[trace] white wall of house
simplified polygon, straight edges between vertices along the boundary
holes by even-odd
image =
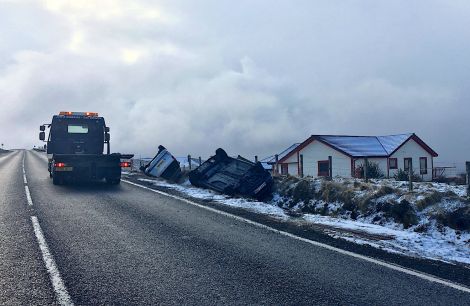
[[[307,176],[318,177],[318,161],[328,160],[328,156],[332,156],[332,175],[335,176],[347,177],[351,177],[351,161],[350,157],[318,141],[314,140],[313,142],[309,144],[305,147],[300,150],[300,154],[303,154],[304,166],[304,175]],[[293,158],[297,159],[296,153]]]
[[[304,176],[318,177],[318,161],[328,160],[328,156],[332,156],[332,168],[333,176],[338,176],[347,178],[351,177],[351,158],[348,156],[316,140],[300,150],[299,155],[302,154],[304,159]],[[397,158],[398,169],[404,169],[404,158],[412,158],[413,169],[415,173],[420,174],[420,157],[427,157],[427,173],[420,176],[424,181],[432,181],[432,156],[411,138],[398,150],[389,158]],[[388,157],[381,158],[368,158],[369,162],[377,163],[382,171],[385,177],[389,176],[392,177],[399,171],[392,169],[388,170]],[[288,165],[288,174],[298,176],[298,155],[296,151],[293,155],[282,162]],[[355,168],[364,162],[364,158],[355,159]],[[281,165],[279,165],[279,173],[281,173]]]
[[[282,166],[283,168],[286,164],[288,168],[288,173],[286,173],[293,176],[297,176],[298,174],[298,166],[297,162],[293,162],[289,163],[279,163],[278,168],[278,174],[283,174],[282,171]]]
[[[298,174],[298,166],[297,155],[295,152],[292,156],[285,160],[282,164],[287,164],[288,166],[288,174],[290,175],[297,176]],[[281,164],[279,164],[279,168],[278,173],[281,174]]]
[[[288,158],[283,162],[287,163],[296,163],[298,162],[297,157],[297,153],[294,153],[293,155]]]
[[[410,139],[389,158],[397,158],[398,165],[398,169],[404,169],[404,158],[412,158],[412,164],[414,173],[420,174],[420,157],[427,157],[427,174],[421,175],[423,180],[428,181],[432,181],[432,161],[433,157],[416,142],[412,139]],[[391,177],[396,174],[398,170],[390,170],[390,175]]]
[[[288,166],[288,173],[289,175],[293,175],[297,176],[298,174],[298,166],[297,162],[293,163],[289,163]]]

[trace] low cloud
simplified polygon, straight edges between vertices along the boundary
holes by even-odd
[[[398,13],[398,9],[381,5],[370,8],[339,4],[318,5],[306,1],[295,6],[283,4],[279,7],[241,2],[231,5],[201,1],[196,7],[192,3],[155,2],[101,1],[94,4],[88,1],[55,1],[33,2],[25,1],[20,3],[6,2],[0,4],[4,16],[18,16],[0,20],[1,30],[8,34],[2,44],[0,66],[1,123],[0,140],[9,147],[30,147],[41,143],[37,140],[38,126],[62,110],[81,111],[99,111],[111,126],[113,151],[151,155],[161,143],[177,155],[209,156],[218,147],[226,148],[230,154],[266,156],[276,152],[313,134],[384,134],[416,132],[447,160],[458,161],[465,159],[470,141],[465,129],[470,111],[466,102],[470,96],[465,79],[469,72],[461,66],[470,61],[470,55],[454,50],[468,35],[460,28],[461,37],[449,38],[441,27],[437,33],[427,33],[426,26],[435,27],[433,17],[440,16],[449,22],[439,22],[447,30],[455,30],[468,22],[462,19],[462,9],[470,12],[466,6],[445,6],[445,10],[436,10],[437,2],[422,11],[423,16],[408,33],[403,25],[396,26],[385,16],[382,23],[368,15],[372,8],[378,17]],[[406,14],[399,19],[406,24],[411,23]],[[450,67],[440,70],[445,60]],[[423,7],[408,7],[411,12]],[[333,19],[340,10],[340,19]],[[464,41],[460,48],[468,47]]]

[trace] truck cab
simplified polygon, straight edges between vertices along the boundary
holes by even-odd
[[[50,127],[49,136],[47,140],[47,155],[58,154],[102,154],[105,142],[109,146],[109,129],[106,125],[103,117],[98,117],[98,113],[83,113],[61,112],[60,115],[54,115]]]
[[[121,175],[121,166],[131,166],[128,162],[121,162],[121,159],[129,159],[133,155],[124,155],[117,153],[110,154],[110,140],[109,129],[106,125],[104,118],[93,112],[60,112],[59,115],[54,115],[50,124],[41,125],[39,137],[42,141],[47,141],[48,170],[53,180],[54,184],[59,184],[69,181],[88,181],[105,179],[108,184],[119,184]],[[47,140],[45,136],[45,130],[49,126],[49,134]],[[103,153],[105,144],[106,144],[106,154]]]

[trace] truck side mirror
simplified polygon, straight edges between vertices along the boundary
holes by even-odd
[[[45,132],[43,131],[42,130],[39,134],[39,138],[42,142],[43,141],[45,140]]]
[[[109,127],[105,127],[105,132],[108,133],[110,132],[110,128]]]
[[[109,142],[110,140],[110,134],[106,133],[105,136],[105,142]]]
[[[40,126],[40,131],[45,131],[45,126],[43,125]]]

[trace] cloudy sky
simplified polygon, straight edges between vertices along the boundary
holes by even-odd
[[[239,0],[235,1],[205,0],[132,1],[126,0],[74,1],[56,0],[0,0],[0,141],[7,147],[30,147],[41,144],[37,139],[39,125],[50,121],[52,115],[62,110],[79,111],[96,111],[105,117],[111,129],[113,151],[151,155],[161,143],[177,155],[209,156],[219,146],[232,154],[265,156],[278,151],[313,134],[348,134],[371,135],[415,132],[441,155],[441,161],[461,161],[470,159],[470,2],[465,0],[385,1]]]

